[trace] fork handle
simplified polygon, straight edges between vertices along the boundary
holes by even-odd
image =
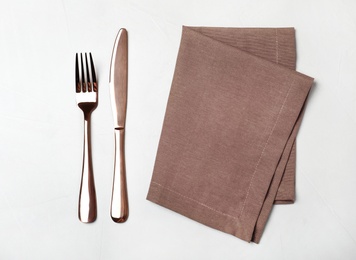
[[[125,132],[124,128],[119,128],[114,130],[115,132],[115,153],[114,172],[112,193],[111,208],[111,217],[114,222],[118,223],[122,223],[127,220],[129,211],[127,190],[126,179],[125,156],[125,140],[124,142],[125,136]]]
[[[92,164],[91,141],[90,120],[90,116],[89,118],[85,117],[84,122],[84,140],[83,159],[82,174],[80,190],[78,210],[78,216],[81,222],[86,223],[91,223],[95,221],[97,216],[97,210],[96,195],[94,181],[93,169]]]

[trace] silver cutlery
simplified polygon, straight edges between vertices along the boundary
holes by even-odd
[[[84,137],[83,158],[81,182],[80,189],[78,211],[78,218],[84,223],[90,223],[96,221],[97,211],[96,195],[95,188],[92,161],[91,138],[90,122],[92,112],[96,109],[98,101],[98,86],[92,56],[89,52],[90,64],[90,68],[88,65],[88,58],[85,52],[85,67],[83,63],[83,55],[80,53],[80,62],[79,64],[78,54],[76,54],[75,68],[76,86],[76,98],[79,108],[83,111],[84,117]]]
[[[125,154],[125,124],[126,118],[127,96],[128,64],[128,38],[126,29],[120,29],[116,38],[112,54],[109,80],[111,100],[114,122],[115,146],[115,153],[114,170],[111,205],[111,217],[114,222],[118,223],[122,223],[127,220],[129,212],[126,179]]]

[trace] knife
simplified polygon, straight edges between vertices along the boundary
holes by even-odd
[[[128,66],[128,38],[126,29],[122,28],[118,33],[114,45],[111,60],[109,82],[114,123],[115,145],[115,154],[113,184],[112,190],[111,209],[110,211],[112,220],[117,223],[122,223],[127,220],[129,211],[128,204],[128,198],[126,180],[125,153],[125,124],[126,118],[127,96]]]

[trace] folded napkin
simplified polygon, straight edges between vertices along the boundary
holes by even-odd
[[[183,27],[182,37],[153,173],[147,199],[208,226],[233,235],[247,241],[259,242],[273,204],[293,203],[295,198],[295,139],[300,125],[304,107],[313,79],[295,71],[295,32],[293,28],[225,28]]]

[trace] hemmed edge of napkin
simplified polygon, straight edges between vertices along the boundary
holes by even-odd
[[[296,122],[292,132],[286,144],[282,155],[275,172],[273,177],[269,188],[263,205],[259,216],[256,223],[255,229],[253,235],[252,242],[259,243],[273,207],[273,204],[276,204],[276,199],[280,185],[284,176],[286,168],[288,165],[289,159],[296,150],[292,148],[295,144],[296,137],[300,127],[302,120],[304,114],[306,101],[305,101],[299,116]],[[288,200],[280,200],[281,204],[290,204]],[[306,98],[307,99],[310,92],[310,89]]]

